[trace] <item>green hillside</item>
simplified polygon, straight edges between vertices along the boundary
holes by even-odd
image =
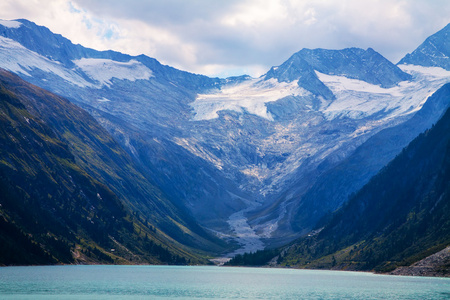
[[[115,263],[150,263],[179,264],[205,262],[206,255],[223,251],[226,244],[204,231],[189,215],[173,205],[134,164],[132,160],[100,125],[87,113],[64,99],[25,82],[14,75],[2,70],[0,76],[0,265],[90,262]]]

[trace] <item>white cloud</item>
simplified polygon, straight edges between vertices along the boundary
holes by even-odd
[[[144,53],[172,66],[194,72],[209,75],[238,75],[246,72],[254,76],[261,75],[273,65],[279,65],[295,52],[303,48],[322,48],[339,49],[347,47],[373,48],[394,62],[413,50],[428,36],[445,26],[450,20],[450,1],[444,0],[423,1],[419,0],[274,0],[126,0],[2,0],[0,4],[0,19],[26,18],[65,36],[75,43],[101,50],[111,49],[135,55]]]
[[[287,17],[288,13],[285,6],[278,0],[262,2],[255,0],[249,0],[247,1],[243,1],[231,8],[229,13],[224,15],[223,19],[220,21],[225,25],[235,27],[237,26],[242,27],[257,27],[262,26],[264,27],[276,21]]]

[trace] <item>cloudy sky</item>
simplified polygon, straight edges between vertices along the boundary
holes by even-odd
[[[196,73],[222,77],[236,75],[249,74],[256,77],[263,74],[272,66],[280,64],[302,48],[316,48],[339,49],[350,47],[373,48],[395,63],[406,54],[414,50],[425,38],[439,30],[450,22],[450,1],[446,0],[0,0],[0,19],[26,18],[68,38],[73,42],[99,50],[111,49],[134,55],[145,54],[174,67]]]

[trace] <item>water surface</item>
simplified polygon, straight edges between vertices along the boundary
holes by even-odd
[[[0,267],[0,299],[450,299],[450,278],[405,277],[376,275],[368,273],[283,269],[251,268],[158,266],[42,266],[38,267]]]

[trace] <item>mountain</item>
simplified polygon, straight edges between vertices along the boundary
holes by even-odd
[[[95,77],[101,75],[91,73],[92,67],[89,63],[94,61],[86,60],[86,58],[97,59],[106,59],[109,61],[97,61],[100,63],[111,63],[111,61],[118,62],[118,64],[108,65],[110,74],[103,74],[104,77],[122,71],[128,67],[136,71],[143,71],[145,78],[149,76],[162,77],[167,80],[175,82],[182,80],[183,84],[189,86],[191,83],[195,88],[199,85],[213,85],[217,83],[217,79],[213,79],[203,76],[180,71],[170,67],[161,65],[157,60],[143,55],[135,57],[117,52],[113,51],[98,51],[84,47],[78,44],[74,45],[70,41],[61,35],[52,33],[49,29],[24,19],[20,19],[13,21],[4,21],[0,24],[1,32],[1,36],[15,41],[24,47],[34,52],[47,59],[49,63],[57,61],[67,68],[75,68],[79,66],[87,71],[88,76],[79,73],[86,81],[79,78],[75,84],[88,84],[93,82],[92,79],[100,79],[100,83],[105,83],[108,79],[102,80],[102,78]],[[138,63],[124,64],[119,63],[129,62],[133,58],[152,70],[152,74],[145,73],[147,70]],[[28,66],[23,65],[26,70]],[[37,66],[29,65],[31,68]],[[138,66],[138,69],[132,68]],[[53,71],[48,69],[45,71]]]
[[[378,85],[384,88],[392,87],[403,81],[411,79],[411,75],[406,73],[371,48],[365,50],[357,48],[348,48],[341,50],[313,49],[304,49],[296,53],[280,66],[271,68],[269,72],[265,75],[265,79],[275,78],[279,81],[290,82],[297,80],[299,85],[314,94],[319,95],[329,100],[334,99],[334,94],[319,78],[315,72],[319,72],[327,75],[344,76],[348,78],[360,80],[374,85]]]
[[[258,212],[251,223],[256,227],[263,220],[267,220],[279,218],[280,214],[286,216],[283,222],[278,222],[278,231],[286,232],[300,232],[306,235],[324,215],[337,209],[369,181],[372,177],[395,157],[414,138],[437,122],[450,104],[444,91],[433,93],[448,80],[449,73],[444,69],[445,64],[441,67],[430,68],[417,62],[413,65],[399,63],[397,67],[412,76],[409,81],[416,91],[429,92],[429,94],[420,96],[427,100],[411,112],[408,117],[396,115],[396,124],[391,124],[372,134],[360,144],[354,135],[348,146],[347,154],[343,151],[347,146],[342,146],[333,153],[318,162],[317,166],[309,174],[302,170],[296,173],[293,183],[276,199],[272,205]],[[329,106],[340,104],[356,105],[354,97],[367,99],[368,95],[354,93],[352,97],[346,96],[340,96],[343,101],[339,103],[340,97]],[[338,133],[336,125],[327,124],[320,133]],[[412,98],[404,97],[398,103],[406,106]],[[386,117],[385,112],[378,111],[374,116],[382,119]],[[315,176],[316,180],[305,188],[305,184],[311,176]],[[334,50],[319,50],[316,52],[334,53]],[[347,127],[352,123],[348,122],[356,116],[350,116],[346,121]],[[340,65],[330,60],[326,66]],[[444,37],[449,28],[447,27],[440,32]],[[373,105],[379,108],[382,102],[378,101]],[[364,106],[366,110],[370,101],[364,101]],[[392,104],[394,93],[387,100]],[[281,245],[288,241],[285,239],[276,244]],[[401,87],[405,81],[396,83]],[[390,65],[389,69],[397,70]],[[350,92],[344,88],[345,94]],[[446,44],[445,39],[440,42]],[[331,72],[330,68],[324,72]],[[362,72],[364,77],[368,73]]]
[[[205,159],[213,161],[231,176],[242,182],[242,187],[253,194],[261,205],[247,213],[251,226],[271,244],[275,238],[285,237],[281,244],[296,235],[307,233],[318,219],[301,221],[296,211],[312,216],[310,210],[305,210],[300,206],[314,204],[314,198],[303,202],[303,196],[317,184],[323,182],[324,188],[335,183],[321,180],[372,137],[389,128],[402,138],[390,141],[391,136],[381,133],[378,137],[378,144],[388,144],[384,151],[372,153],[367,152],[354,164],[364,171],[364,166],[374,165],[362,176],[355,175],[361,184],[347,189],[329,203],[318,202],[317,207],[324,207],[320,214],[338,208],[347,198],[350,193],[355,191],[365,183],[417,135],[437,121],[449,103],[443,101],[428,105],[434,109],[422,111],[415,120],[408,123],[411,134],[404,135],[401,127],[396,127],[412,118],[427,101],[428,97],[448,80],[449,73],[441,72],[433,73],[419,66],[405,66],[401,69],[369,50],[348,49],[328,51],[320,50],[301,51],[303,58],[296,54],[280,66],[274,67],[265,75],[260,78],[246,80],[239,83],[223,84],[219,90],[199,95],[192,104],[195,111],[194,121],[209,125],[207,136],[197,130],[189,139],[189,150],[201,146],[196,153]],[[384,87],[367,82],[380,77],[385,64],[390,72],[385,78],[396,78],[391,83],[393,87]],[[305,72],[323,87],[332,92],[333,97],[324,98],[325,90],[317,91],[304,76]],[[359,75],[363,80],[342,76],[345,72],[349,74],[358,68],[366,71]],[[331,68],[335,56],[349,58]],[[343,65],[360,64],[345,71]],[[319,53],[323,63],[314,62]],[[381,65],[379,69],[369,67],[373,65]],[[322,68],[321,65],[330,65],[329,69]],[[314,57],[307,60],[307,54]],[[329,53],[330,59],[323,53]]]
[[[400,60],[399,65],[407,64],[414,65],[419,65],[427,67],[438,67],[442,68],[446,70],[450,70],[450,63],[449,59],[450,53],[450,24],[444,28],[436,33],[427,38],[420,46],[411,53],[406,55],[403,59]]]
[[[222,215],[218,221],[220,227],[227,227],[226,216],[242,206],[242,193],[237,192],[236,184],[222,177],[216,168],[179,145],[182,141],[185,128],[179,125],[183,122],[189,124],[192,109],[188,103],[194,99],[196,92],[218,85],[219,80],[177,70],[160,64],[154,59],[142,55],[133,57],[112,51],[101,52],[74,45],[68,40],[52,33],[47,29],[25,20],[19,20],[2,30],[2,61],[2,67],[17,73],[30,82],[63,96],[86,110],[119,141],[128,152],[152,178],[157,185],[180,207],[205,208],[205,202],[196,204],[199,199],[214,200],[214,204],[208,206],[208,210],[202,209],[202,220],[215,221],[213,216]],[[237,196],[235,202],[223,204],[230,198],[230,193],[223,189],[229,185]],[[9,38],[19,39],[25,35],[28,48]],[[188,163],[194,166],[187,170]]]
[[[294,265],[311,268],[330,268],[356,270],[390,271],[400,266],[408,266],[447,247],[450,242],[450,131],[450,109],[432,128],[417,137],[391,162],[376,175],[322,226],[307,237],[289,247],[282,259],[282,264]],[[447,257],[447,266],[438,266],[436,270],[439,275],[448,276],[448,254]],[[443,94],[450,100],[450,87],[448,83],[437,92]]]
[[[179,210],[148,180],[130,158],[101,126],[86,112],[62,98],[30,84],[4,70],[0,70],[1,132],[0,165],[1,223],[0,238],[2,242],[0,264],[24,264],[67,263],[96,261],[106,263],[183,263],[199,261],[203,258],[194,252],[201,251],[223,251],[224,244],[206,232],[185,212]]]
[[[222,79],[193,74],[165,66],[145,55],[131,56],[111,51],[98,51],[73,44],[68,40],[26,20],[2,21],[0,28],[0,66],[39,86],[64,97],[85,110],[104,128],[127,154],[140,173],[172,203],[178,213],[183,212],[218,236],[234,239],[246,249],[256,250],[268,245],[280,245],[308,233],[325,214],[338,208],[408,144],[417,135],[427,129],[441,117],[448,105],[444,98],[429,98],[450,79],[450,73],[442,68],[428,68],[418,63],[394,65],[374,50],[353,48],[337,50],[303,49],[279,66],[271,69],[258,79],[245,76]],[[110,175],[111,190],[124,196],[120,181]],[[136,196],[131,202],[137,205],[142,201]]]
[[[411,80],[412,76],[403,71],[380,54],[371,48],[365,50],[357,48],[349,48],[340,50],[314,49],[316,50],[304,49],[295,54],[303,59],[316,70],[321,73],[332,75],[344,76],[348,78],[360,80],[386,88],[394,87],[399,83],[406,80]]]
[[[384,129],[371,137],[360,146],[353,151],[350,155],[328,170],[324,172],[311,188],[302,196],[299,206],[295,207],[292,225],[300,230],[305,224],[314,224],[326,213],[334,211],[347,201],[349,197],[367,183],[373,175],[383,168],[387,164],[413,139],[434,124],[442,115],[443,110],[449,107],[449,101],[447,89],[440,89],[432,95],[418,112],[410,119],[398,125]],[[322,164],[331,163],[326,160]]]

